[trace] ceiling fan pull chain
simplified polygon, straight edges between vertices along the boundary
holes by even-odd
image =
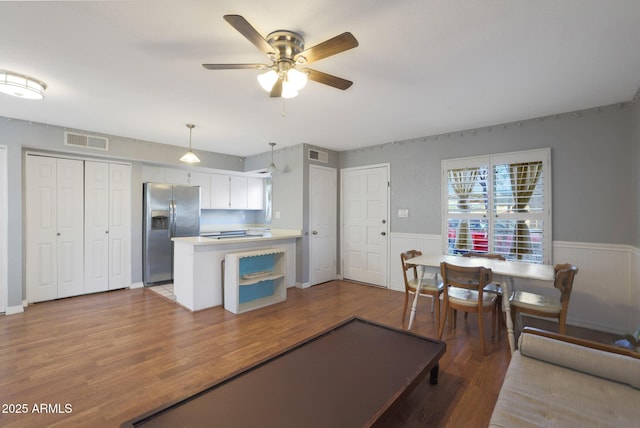
[[[286,109],[285,98],[282,98],[282,109],[281,116],[283,119],[286,118],[287,112],[286,114]]]

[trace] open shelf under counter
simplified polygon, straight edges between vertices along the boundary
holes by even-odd
[[[225,254],[224,294],[224,305],[225,309],[237,314],[256,309],[286,300],[286,287],[285,283],[286,271],[286,250],[277,248],[269,248],[265,249]]]

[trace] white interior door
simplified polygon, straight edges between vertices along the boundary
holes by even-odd
[[[337,169],[311,165],[309,174],[310,212],[309,218],[310,238],[310,255],[309,259],[310,279],[310,286],[335,279],[336,275],[337,216]]]
[[[26,272],[27,297],[29,302],[34,302],[81,294],[84,288],[84,210],[83,161],[29,155],[26,160],[27,263]]]
[[[56,250],[57,244],[56,201],[57,197],[56,176],[56,160],[52,158],[36,156],[26,156],[26,215],[27,219],[26,230],[27,249],[26,262],[26,282],[27,298],[29,302],[35,302],[54,299],[58,297],[57,290],[57,259]]]
[[[57,192],[56,208],[57,224],[58,286],[58,297],[66,297],[83,294],[84,289],[84,180],[83,161],[66,159],[56,159],[57,165]]]
[[[7,236],[8,232],[8,179],[7,146],[0,146],[0,312],[6,312],[7,307],[8,285],[8,240]]]
[[[85,166],[85,200],[86,204],[85,213],[85,291],[89,293],[109,290],[109,284],[109,164],[101,162],[94,162],[86,161]]]
[[[350,279],[385,287],[388,287],[388,250],[389,214],[388,210],[389,202],[389,165],[347,169],[342,170],[342,237],[342,256],[343,262],[342,271],[344,279]]]
[[[131,286],[131,169],[130,165],[110,164],[109,169],[109,290],[127,287]]]

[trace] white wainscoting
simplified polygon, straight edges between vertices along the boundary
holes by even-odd
[[[553,263],[572,263],[580,269],[574,284],[568,316],[568,324],[576,325],[606,331],[620,333],[635,331],[640,322],[640,250],[631,246],[557,241],[553,241]],[[401,268],[400,253],[412,249],[420,250],[425,254],[441,254],[441,235],[390,233],[390,279],[389,288],[400,291],[404,290]],[[515,287],[542,294],[551,295],[558,292],[547,282],[518,280]]]

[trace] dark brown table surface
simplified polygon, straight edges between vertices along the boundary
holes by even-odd
[[[432,383],[437,383],[438,361],[445,351],[446,345],[442,342],[356,318],[352,318],[277,355],[259,363],[216,384],[193,396],[178,402],[169,404],[125,423],[122,427],[297,427],[352,427],[370,426],[430,372]]]

